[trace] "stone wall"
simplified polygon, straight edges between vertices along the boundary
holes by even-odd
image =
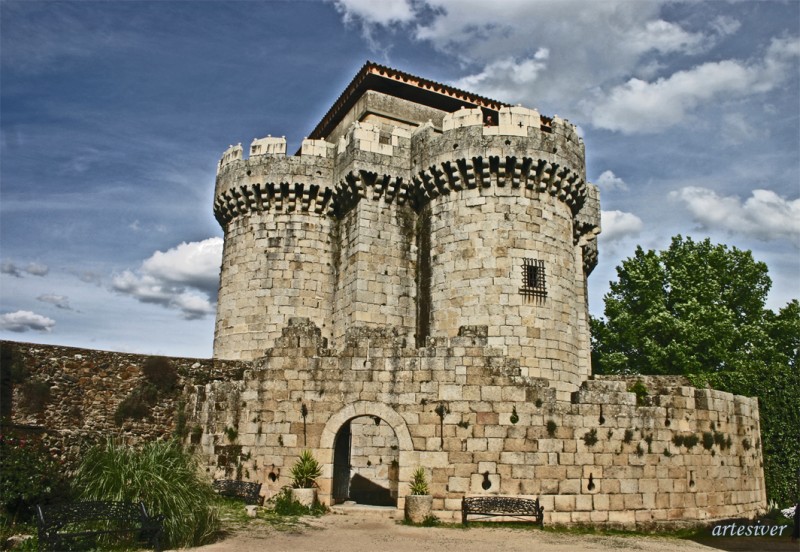
[[[178,408],[186,401],[182,389],[213,381],[242,378],[245,363],[205,359],[169,358],[168,363],[177,370],[178,382],[173,390],[159,390],[157,400],[146,417],[140,420],[126,420],[119,426],[114,419],[119,404],[147,382],[140,369],[152,356],[47,345],[1,341],[3,353],[2,410],[4,425],[32,435],[42,435],[53,448],[75,458],[84,442],[94,443],[106,437],[114,437],[130,443],[172,436],[176,430]]]
[[[489,494],[539,497],[545,507],[545,524],[590,524],[624,527],[690,523],[735,517],[752,517],[766,506],[757,400],[715,391],[690,388],[681,380],[643,378],[647,394],[628,391],[633,382],[606,378],[585,381],[568,401],[562,401],[545,380],[521,376],[520,361],[488,343],[486,327],[466,327],[455,337],[429,339],[430,347],[409,348],[401,338],[363,328],[350,333],[341,352],[323,348],[319,332],[310,322],[293,318],[265,359],[255,362],[240,381],[214,382],[198,387],[189,401],[191,423],[203,429],[198,445],[211,473],[222,474],[228,468],[219,461],[242,465],[241,471],[275,489],[289,483],[289,469],[303,449],[310,448],[325,469],[319,482],[322,501],[330,503],[334,470],[334,445],[341,428],[355,419],[378,419],[396,435],[398,507],[402,507],[412,472],[421,465],[429,476],[436,514],[445,519],[458,519],[461,496]],[[229,426],[237,429],[235,444],[225,438]],[[239,447],[236,459],[227,454],[231,446]],[[377,480],[384,476],[359,472]]]

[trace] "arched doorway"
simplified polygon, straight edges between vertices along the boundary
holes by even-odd
[[[386,421],[375,415],[363,415],[354,417],[344,422],[337,432],[334,442],[332,496],[333,503],[342,503],[346,501],[353,501],[359,504],[383,506],[397,506],[399,480],[399,461],[400,451],[399,442],[394,430]]]

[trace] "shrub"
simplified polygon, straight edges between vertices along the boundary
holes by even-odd
[[[413,495],[429,495],[429,489],[426,476],[425,471],[422,467],[418,467],[413,474],[410,486],[410,493]]]
[[[150,415],[152,407],[156,404],[158,392],[154,386],[150,385],[146,385],[135,389],[118,405],[114,415],[115,424],[119,426],[127,419],[140,420]]]
[[[633,392],[636,396],[636,402],[637,406],[642,406],[647,404],[647,398],[649,393],[647,387],[641,380],[638,380],[628,388],[628,392]]]
[[[548,420],[546,424],[546,428],[547,432],[550,437],[554,437],[556,433],[557,427],[556,423],[555,421],[551,419],[552,420]]]
[[[63,475],[64,471],[42,446],[38,443],[6,435],[0,435],[0,508],[4,517],[13,522],[27,522],[33,518],[35,505],[53,503],[68,499],[70,495],[69,481]]]
[[[164,357],[149,357],[141,367],[141,371],[149,383],[156,387],[160,391],[171,391],[177,386],[179,379],[178,374],[176,369],[168,359]]]
[[[321,466],[309,450],[304,450],[297,461],[291,469],[292,485],[295,488],[311,488],[315,485],[315,481],[321,474]]]
[[[710,432],[704,432],[702,436],[702,444],[705,450],[709,450],[713,448],[714,442],[714,435]]]
[[[148,443],[139,448],[118,445],[109,440],[106,444],[94,447],[85,454],[76,474],[75,487],[80,490],[82,500],[143,501],[150,513],[165,515],[164,526],[167,544],[171,547],[197,546],[209,540],[219,528],[219,521],[215,495],[209,483],[201,479],[198,464],[195,457],[182,449],[178,443],[173,441],[160,441]]]
[[[273,513],[284,516],[295,516],[310,515],[319,516],[324,514],[328,510],[323,504],[316,503],[309,507],[303,505],[293,498],[289,487],[284,487],[274,496],[268,500],[268,505],[270,503]]]
[[[510,422],[515,425],[519,422],[519,417],[517,411],[516,406],[512,406],[512,413],[510,417]]]

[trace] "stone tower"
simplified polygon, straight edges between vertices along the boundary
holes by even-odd
[[[597,189],[585,181],[584,145],[574,126],[557,117],[544,117],[534,110],[505,104],[368,62],[302,145],[297,155],[287,156],[285,139],[269,137],[253,140],[246,160],[241,145],[227,149],[218,166],[214,210],[225,236],[214,350],[215,358],[251,360],[263,357],[291,317],[306,317],[318,327],[331,348],[340,348],[350,328],[377,327],[424,347],[429,338],[455,337],[464,326],[488,326],[488,343],[519,359],[523,376],[545,379],[566,399],[590,374],[586,279],[596,263],[599,210]]]

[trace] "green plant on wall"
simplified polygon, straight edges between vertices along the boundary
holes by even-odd
[[[649,392],[645,384],[640,380],[638,380],[628,388],[628,392],[634,393],[636,397],[636,402],[637,406],[642,406],[647,404],[647,399]]]
[[[510,421],[512,424],[516,424],[519,422],[519,418],[515,404],[512,408],[512,413],[510,417]]]
[[[590,447],[594,445],[598,442],[597,430],[593,428],[582,437],[585,444]]]
[[[629,429],[625,429],[623,438],[623,442],[628,445],[632,441],[634,434],[633,430],[628,428]]]
[[[557,428],[556,422],[551,419],[546,422],[546,429],[548,434],[551,438],[555,436]]]
[[[225,435],[229,442],[233,443],[237,440],[238,436],[238,431],[233,427],[226,427],[224,431]]]

